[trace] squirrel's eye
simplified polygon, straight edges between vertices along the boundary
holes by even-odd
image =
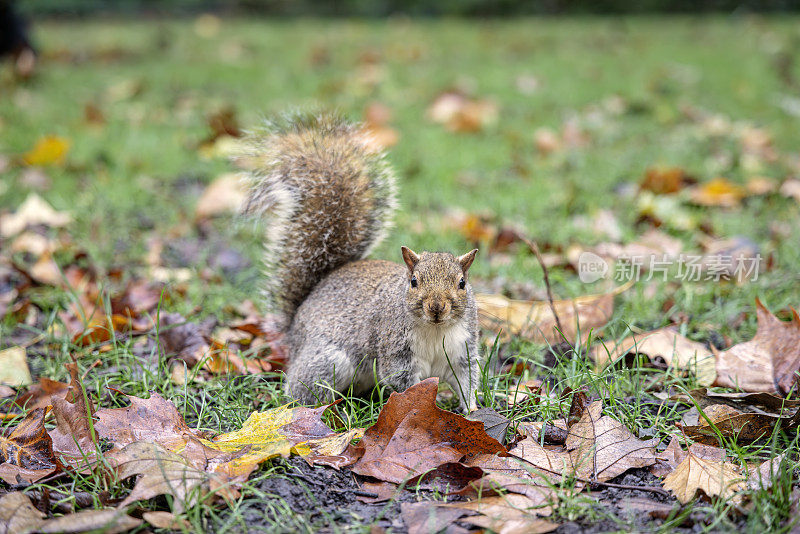
[[[465,285],[466,283],[464,278],[462,277],[458,285],[458,288],[462,290],[465,289]]]
[[[415,276],[412,276],[410,283],[412,288],[416,288],[418,284],[417,280]]]

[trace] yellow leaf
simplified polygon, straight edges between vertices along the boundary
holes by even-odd
[[[351,441],[363,435],[363,429],[354,429],[341,434],[333,432],[319,418],[329,406],[316,409],[300,407],[290,407],[289,404],[262,412],[254,412],[244,423],[241,429],[215,437],[212,441],[200,440],[207,446],[223,452],[242,452],[221,467],[231,476],[247,476],[259,463],[278,456],[288,456],[293,452],[302,456],[306,456],[312,453],[323,456],[335,456],[341,454]]]
[[[746,195],[746,190],[740,186],[732,183],[723,177],[716,177],[710,181],[699,185],[693,188],[690,192],[690,198],[695,204],[706,206],[734,207],[739,205],[741,201]]]
[[[57,136],[48,135],[39,139],[34,147],[23,156],[23,161],[30,166],[40,166],[54,164],[63,165],[67,153],[70,147],[70,143],[67,139]]]

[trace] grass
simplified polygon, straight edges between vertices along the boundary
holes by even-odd
[[[636,199],[619,193],[621,184],[638,183],[648,167],[678,165],[703,182],[721,174],[738,184],[758,174],[780,179],[797,172],[798,116],[788,111],[800,69],[779,67],[782,58],[793,56],[800,33],[797,18],[705,17],[701,18],[539,19],[516,21],[223,21],[217,34],[205,38],[195,21],[44,21],[35,29],[42,53],[40,76],[21,86],[0,75],[0,153],[13,158],[31,148],[39,137],[53,133],[71,140],[67,165],[46,168],[52,187],[42,193],[52,205],[75,215],[70,236],[103,278],[120,265],[127,275],[143,271],[148,238],[177,234],[201,250],[187,265],[197,274],[209,264],[214,238],[228,244],[250,261],[250,266],[208,283],[195,275],[184,296],[163,305],[192,319],[229,316],[230,306],[252,296],[258,281],[258,236],[251,228],[220,219],[200,230],[193,222],[194,205],[204,186],[231,167],[223,158],[203,158],[196,147],[208,134],[207,115],[232,104],[244,128],[257,127],[262,117],[293,107],[331,106],[359,119],[367,103],[379,101],[394,111],[391,123],[401,137],[389,156],[400,177],[401,205],[394,231],[374,255],[399,261],[399,245],[466,252],[472,245],[446,222],[449,209],[486,214],[501,226],[514,224],[551,250],[601,242],[605,237],[575,223],[575,217],[610,209],[618,219],[624,241],[634,241],[648,226],[640,222]],[[739,209],[685,208],[687,217],[719,237],[743,236],[757,243],[763,256],[772,256],[772,268],[750,284],[643,282],[617,297],[614,315],[605,332],[608,339],[668,324],[673,313],[686,313],[685,334],[703,342],[748,340],[755,332],[754,300],[758,296],[774,311],[799,304],[800,223],[795,200],[772,196],[750,199]],[[137,396],[154,390],[175,403],[189,424],[219,432],[238,428],[251,412],[285,401],[275,377],[214,378],[199,387],[175,386],[163,357],[154,369],[142,369],[130,340],[101,355],[48,331],[71,295],[42,287],[33,296],[44,317],[37,329],[50,337],[47,356],[30,360],[34,375],[65,379],[63,363],[76,354],[84,371],[97,357],[103,362],[87,376],[87,387],[102,406],[120,404],[119,396],[105,394],[109,386]],[[651,408],[646,384],[657,378],[662,389],[690,390],[694,380],[639,365],[596,373],[581,356],[558,360],[553,369],[542,367],[542,346],[514,338],[494,355],[530,363],[529,375],[546,375],[553,390],[585,387],[635,433],[648,430],[661,439],[673,433],[686,407]],[[774,435],[766,448],[732,447],[742,465],[780,449],[793,452],[773,491],[754,490],[752,509],[743,524],[720,503],[711,505],[717,521],[712,528],[780,531],[789,519],[798,436]],[[426,119],[426,108],[442,91],[455,88],[495,101],[500,108],[499,121],[476,134],[454,134]],[[471,271],[478,288],[542,290],[542,273],[534,257],[522,248],[492,255],[485,244]],[[686,111],[697,110],[768,130],[782,159],[752,163],[728,138],[706,134]],[[194,529],[243,530],[245,511],[269,497],[257,485],[285,468],[267,465],[246,485],[242,499],[228,512],[201,505],[185,513]],[[559,417],[570,399],[507,410],[495,392],[506,390],[516,377],[489,376],[483,400],[517,421]],[[571,119],[591,138],[588,145],[544,156],[534,148],[534,130],[545,127],[557,130]],[[380,391],[368,399],[347,398],[340,408],[346,427],[364,426],[373,422],[389,391]],[[273,499],[261,516],[262,530],[315,530],[308,517],[294,516],[285,503]],[[0,210],[13,210],[28,194],[23,168],[12,166],[1,174]],[[603,284],[585,285],[568,269],[551,270],[556,293],[563,298],[601,291]],[[604,509],[582,496],[560,504],[563,519],[600,518]],[[107,491],[123,497],[127,490],[77,475],[67,493]],[[699,230],[668,224],[661,228],[682,241],[687,250],[697,250]],[[84,107],[91,102],[101,110],[107,123],[101,127],[86,125]],[[25,327],[7,318],[0,327],[0,341]],[[522,76],[535,77],[539,85],[530,95],[517,87]],[[621,112],[608,112],[614,99],[624,104]],[[683,516],[664,523],[664,530],[680,524]]]

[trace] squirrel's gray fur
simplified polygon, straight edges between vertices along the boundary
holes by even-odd
[[[474,409],[480,373],[477,308],[471,288],[466,279],[477,249],[458,257],[448,253],[416,253],[403,246],[402,253],[405,265],[379,260],[363,260],[384,236],[396,206],[395,177],[381,152],[374,151],[364,130],[334,114],[293,114],[251,138],[251,157],[258,162],[251,174],[251,190],[244,209],[267,219],[265,244],[266,298],[269,310],[278,314],[285,330],[289,354],[286,389],[289,394],[304,404],[329,401],[336,392],[344,392],[352,386],[354,394],[370,390],[378,381],[400,391],[429,376],[439,376],[457,392],[464,408]]]

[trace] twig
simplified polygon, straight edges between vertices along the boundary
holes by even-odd
[[[528,238],[523,235],[519,235],[519,237],[531,250],[535,255],[543,271],[543,278],[546,288],[548,301],[556,323],[556,326],[563,339],[571,346],[573,346],[566,337],[558,314],[555,308],[552,290],[549,278],[549,273],[542,256],[539,248],[535,241]]]
[[[591,480],[576,476],[572,479],[592,486],[600,485],[620,489],[646,491],[660,494],[666,497],[669,497],[669,493],[662,488],[649,486],[638,486],[619,484],[608,482],[603,482],[595,480]],[[564,476],[560,473],[540,466],[520,456],[512,455],[513,457],[531,465],[536,469],[550,473],[557,476]]]

